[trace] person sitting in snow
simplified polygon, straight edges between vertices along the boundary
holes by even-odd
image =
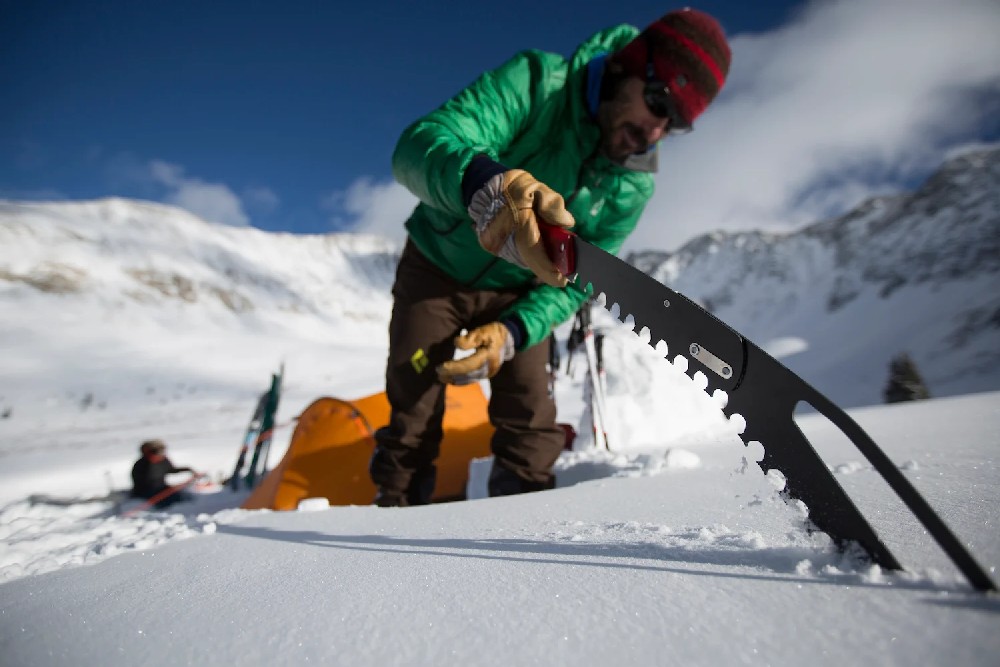
[[[582,238],[616,254],[633,229],[652,194],[658,142],[669,135],[686,133],[723,87],[732,56],[722,28],[714,18],[693,8],[669,12],[642,31],[626,24],[602,31],[582,44],[571,58],[533,50],[519,53],[404,130],[392,160],[394,176],[421,200],[405,224],[409,235],[396,271],[385,387],[391,407],[390,423],[378,431],[369,473],[377,489],[376,506],[427,504],[433,493],[444,409],[444,385],[489,379],[494,462],[488,485],[492,497],[553,488],[552,467],[564,445],[546,367],[551,329],[574,314],[588,296],[564,277],[547,257],[539,238],[539,222],[571,229]],[[453,360],[456,348],[475,351],[465,359]]]
[[[189,467],[177,467],[165,456],[166,444],[161,440],[156,439],[143,442],[140,447],[141,458],[134,463],[131,473],[133,485],[131,496],[148,500],[157,499],[153,507],[163,509],[175,503],[192,499],[192,495],[181,489],[166,494],[167,489],[175,488],[166,483],[166,476],[173,473],[190,472],[195,480],[201,475]]]

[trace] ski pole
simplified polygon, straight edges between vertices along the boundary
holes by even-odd
[[[606,404],[602,385],[597,366],[597,357],[594,340],[593,330],[587,330],[584,340],[588,364],[588,375],[590,379],[592,406],[592,416],[595,435],[595,442],[598,446],[603,445],[606,450],[611,451],[607,436],[606,413]]]
[[[601,376],[603,364],[600,359],[595,341],[595,331],[592,323],[591,312],[592,300],[588,300],[579,310],[578,314],[587,363],[591,403],[591,415],[596,447],[602,446],[610,452],[607,434],[607,412],[603,380]]]
[[[167,498],[189,486],[196,480],[203,476],[197,473],[184,483],[167,487],[148,499],[141,505],[126,512],[122,516],[127,518],[139,512],[144,511]]]

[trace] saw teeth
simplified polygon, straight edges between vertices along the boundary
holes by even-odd
[[[622,307],[618,302],[608,303],[609,299],[607,293],[598,291],[592,282],[588,284],[595,289],[594,303],[606,309],[614,319],[634,333],[646,344],[653,348],[657,353],[690,378],[696,387],[707,394],[717,405],[744,445],[745,449],[760,453],[760,458],[754,462],[767,478],[777,474],[785,481],[784,485],[776,490],[778,495],[785,503],[797,503],[803,510],[807,527],[812,526],[816,530],[808,517],[808,509],[788,486],[786,477],[775,465],[765,446],[748,431],[749,424],[744,416],[728,409],[728,394],[719,388],[709,391],[710,378],[695,365],[690,364],[689,358],[679,353],[671,360],[669,356],[669,346],[662,338],[652,343],[652,333],[648,326],[640,325],[639,331],[635,331],[637,323],[633,315],[629,312],[622,316]]]
[[[765,446],[747,431],[749,425],[743,415],[728,410],[728,394],[720,389],[709,390],[710,378],[695,365],[691,364],[688,357],[678,353],[671,361],[669,355],[670,351],[669,346],[663,339],[657,339],[654,345],[652,331],[644,324],[636,331],[637,322],[631,313],[622,314],[622,306],[616,301],[608,304],[609,298],[606,292],[600,291],[591,283],[587,284],[594,289],[594,302],[609,312],[613,318],[638,336],[644,344],[648,345],[676,368],[687,375],[697,387],[708,395],[717,405],[747,449],[754,445],[761,447],[762,457],[756,462],[765,476],[772,471],[778,471],[773,466]]]
[[[762,458],[756,462],[765,475],[776,469],[772,466],[766,449],[761,442],[753,437],[752,433],[748,433],[748,424],[745,417],[728,409],[728,394],[720,389],[709,390],[710,378],[683,354],[678,354],[671,360],[669,356],[670,351],[669,346],[663,339],[657,339],[655,345],[652,340],[653,335],[648,326],[640,325],[636,332],[637,322],[631,313],[622,313],[622,305],[616,301],[609,304],[609,295],[599,289],[590,281],[587,285],[594,290],[594,303],[608,311],[615,320],[637,335],[643,343],[648,345],[676,368],[687,375],[697,387],[708,395],[717,405],[739,436],[745,447],[749,448],[753,444],[760,446],[763,452]]]

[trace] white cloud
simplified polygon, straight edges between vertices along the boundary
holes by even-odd
[[[869,196],[933,169],[954,145],[968,142],[992,106],[982,104],[983,94],[1000,96],[1000,7],[995,0],[823,0],[810,3],[791,23],[773,32],[733,37],[734,62],[727,88],[690,135],[666,140],[661,147],[661,172],[657,177],[657,192],[625,249],[674,248],[698,234],[717,229],[738,230],[753,228],[787,229],[843,211]]]
[[[250,221],[241,200],[229,187],[222,184],[208,183],[198,178],[187,176],[182,167],[161,161],[153,161],[148,164],[152,179],[169,190],[165,201],[189,211],[209,221],[234,226],[248,226]]]
[[[268,213],[274,212],[280,206],[280,200],[277,194],[269,188],[265,187],[258,187],[245,190],[243,198],[247,205],[261,212]]]
[[[391,239],[401,246],[406,237],[404,223],[418,203],[418,199],[402,186],[394,181],[375,182],[371,177],[362,177],[354,181],[345,191],[337,191],[324,199],[322,206],[334,213],[333,224],[338,227],[347,225],[352,231],[374,234]]]

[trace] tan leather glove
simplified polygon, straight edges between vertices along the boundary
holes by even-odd
[[[474,194],[468,210],[475,223],[480,244],[487,251],[517,265],[530,270],[543,282],[555,287],[564,287],[568,281],[547,257],[538,226],[541,222],[567,229],[574,226],[575,220],[566,209],[563,197],[522,169],[511,169],[492,178]]]
[[[440,381],[450,384],[463,385],[495,376],[504,362],[509,360],[515,355],[514,344],[509,331],[505,325],[499,322],[491,322],[456,338],[454,342],[457,348],[463,350],[476,350],[473,354],[462,359],[449,361],[437,367],[436,371]]]

